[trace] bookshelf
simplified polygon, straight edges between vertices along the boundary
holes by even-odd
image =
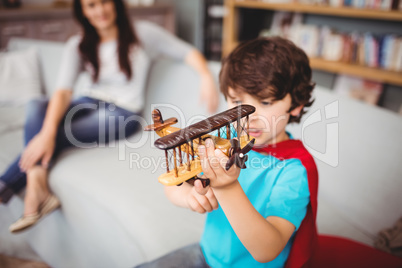
[[[224,13],[224,9],[223,5],[224,0],[204,0],[204,20],[203,24],[204,38],[203,50],[205,57],[209,60],[213,60],[218,61],[221,59],[222,51],[222,29]]]
[[[314,14],[355,18],[361,18],[375,20],[382,20],[393,21],[397,23],[402,22],[402,11],[393,10],[389,11],[366,9],[361,9],[349,7],[336,7],[312,5],[293,3],[269,3],[260,1],[244,0],[225,0],[225,5],[229,14],[224,18],[223,43],[223,55],[226,55],[239,43],[238,36],[239,25],[237,23],[240,9],[246,9],[275,10],[295,12],[310,14]],[[350,64],[339,62],[328,61],[317,58],[310,58],[311,68],[332,73],[339,73],[352,75],[371,79],[398,86],[402,86],[402,73],[375,68],[368,67],[355,64]]]
[[[80,31],[80,27],[76,23],[74,19],[71,6],[56,6],[52,4],[37,4],[27,5],[24,4],[17,8],[2,8],[0,5],[0,49],[5,48],[9,40],[14,37],[32,38],[35,39],[64,42],[72,35],[76,34]],[[146,20],[151,21],[165,28],[169,31],[175,34],[175,18],[173,6],[169,4],[155,4],[150,6],[130,5],[127,6],[129,16],[134,20]]]
[[[385,10],[364,9],[349,7],[334,7],[318,5],[312,5],[296,3],[292,3],[290,4],[261,2],[257,1],[244,0],[242,1],[235,1],[235,7],[252,8],[264,9],[273,10],[279,10],[297,12],[315,14],[329,15],[334,16],[351,17],[358,18],[377,19],[381,20],[402,21],[402,12],[397,10],[383,11]]]

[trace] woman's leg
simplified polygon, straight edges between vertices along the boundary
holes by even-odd
[[[21,171],[19,167],[20,155],[10,165],[2,176],[0,176],[0,202],[7,203],[14,193],[17,193],[23,189],[26,185],[26,173]],[[27,105],[26,120],[24,130],[24,145],[28,144],[31,139],[39,132],[42,126],[45,117],[48,104],[48,99],[43,98],[41,99],[33,100]],[[73,101],[70,106],[69,109],[79,104],[86,103],[94,100],[87,98],[80,98]],[[85,115],[86,110],[81,110],[76,116],[77,118],[81,116]]]
[[[65,148],[77,145],[69,139],[67,133],[72,134],[76,141],[80,141],[81,143],[109,141],[113,138],[110,135],[114,133],[113,137],[120,138],[133,133],[137,129],[139,124],[131,121],[122,128],[118,123],[122,118],[124,122],[133,114],[125,110],[118,108],[113,105],[102,103],[96,100],[88,98],[82,98],[72,102],[59,129],[56,139],[56,147],[52,159]],[[11,232],[19,232],[31,226],[37,222],[44,213],[49,213],[60,205],[59,201],[55,197],[51,195],[47,184],[48,170],[39,164],[26,171],[26,175],[27,187],[24,202],[24,216],[9,227]],[[41,128],[41,124],[33,124],[33,126],[28,128],[26,136],[28,140],[33,138],[36,134],[33,128],[36,128],[37,133]],[[120,130],[124,131],[123,136]]]
[[[48,169],[43,167],[39,164],[26,171],[26,192],[24,200],[24,211],[23,215],[31,215],[37,213],[41,204],[43,204],[51,194],[47,183],[48,175]],[[43,120],[41,122],[33,120],[33,122],[27,122],[25,130],[25,137],[26,145],[40,130],[43,124]],[[28,109],[28,111],[37,116],[35,118],[44,118],[46,113],[47,103],[46,101],[46,105],[34,105],[34,108]],[[84,105],[90,102],[95,102],[91,99],[84,97],[72,101],[67,111],[69,111],[78,105]],[[90,112],[85,109],[81,109],[76,115],[76,119],[86,115]],[[60,151],[55,151],[53,154],[53,159]]]
[[[112,141],[125,138],[133,134],[140,129],[140,125],[137,119],[140,115],[115,106],[114,104],[106,103],[100,101],[90,108],[84,116],[77,117],[75,111],[71,114],[67,114],[63,125],[59,130],[56,143],[56,154],[68,147],[89,148],[93,148],[98,146],[107,144]]]
[[[114,105],[87,98],[83,98],[79,100],[72,102],[58,131],[56,139],[56,147],[54,152],[52,158],[56,157],[63,149],[73,146],[77,147],[91,143],[95,143],[96,146],[102,143],[107,143],[115,139],[123,138],[135,132],[140,127],[138,121],[129,119],[137,119],[134,114],[123,109],[119,108]],[[27,185],[24,203],[24,216],[9,227],[11,232],[19,232],[35,224],[44,213],[44,209],[49,213],[60,205],[59,201],[51,195],[47,184],[48,170],[39,164],[27,170],[26,177]],[[30,131],[35,127],[37,132],[42,128],[35,124],[28,131],[26,135],[27,139],[31,139],[37,134],[33,135],[35,130]],[[45,200],[53,200],[52,204]]]
[[[139,124],[137,120],[130,120],[130,118],[136,119],[135,114],[110,104],[87,98],[82,98],[72,102],[66,114],[65,118],[58,131],[56,139],[56,147],[52,159],[54,159],[64,149],[70,147],[77,147],[90,144],[106,144],[113,140],[126,137],[132,134],[139,128]],[[50,192],[47,183],[48,170],[38,165],[27,171],[27,186],[25,200],[24,215],[28,215],[36,213],[40,205],[50,196]],[[34,135],[30,136],[26,136],[32,139]]]
[[[22,172],[19,167],[20,155],[19,155],[0,178],[3,190],[0,189],[0,197],[3,203],[7,203],[12,196],[13,193],[17,193],[25,187],[26,183],[26,173]],[[32,101],[28,103],[26,113],[26,120],[24,128],[24,145],[26,145],[39,131],[42,125],[45,116],[48,103],[47,99],[43,98],[43,99],[32,100]]]
[[[32,215],[37,213],[40,205],[50,196],[50,192],[48,187],[47,180],[48,170],[39,165],[36,165],[30,169],[25,173],[27,174],[26,193],[24,199],[24,211],[23,215]]]

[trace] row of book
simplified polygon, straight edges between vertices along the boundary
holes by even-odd
[[[402,0],[262,0],[263,2],[272,3],[290,3],[297,2],[302,4],[313,5],[322,5],[334,7],[349,7],[365,9],[389,10],[402,10]]]
[[[302,23],[302,15],[298,13],[286,12],[276,12],[269,30],[263,30],[260,35],[267,36],[281,36],[291,40],[305,51],[309,57],[320,57],[330,61],[342,61],[350,63],[355,63],[367,65],[373,67],[381,66],[388,69],[396,68],[396,63],[393,61],[398,57],[390,57],[394,54],[399,53],[394,51],[398,45],[398,37],[389,35],[384,37],[381,42],[381,51],[377,46],[375,42],[376,38],[368,33],[364,34],[353,33],[349,34],[344,34],[338,33],[328,27],[319,27],[315,25],[306,25]],[[379,82],[346,75],[337,75],[334,85],[334,91],[341,95],[357,99],[373,105],[377,105],[385,85]]]
[[[301,23],[301,15],[296,13],[280,12],[275,13],[273,22],[269,31],[262,34],[266,35],[278,35],[291,40],[297,45],[305,51],[308,56],[318,58],[322,58],[329,61],[339,61],[347,63],[362,65],[375,68],[380,68],[393,71],[402,72],[402,37],[397,35],[376,35],[369,33],[359,33],[355,32],[349,33],[342,33],[325,26],[310,25]]]
[[[357,64],[375,68],[380,68],[393,71],[402,71],[402,37],[395,35],[374,35],[370,33],[340,33],[325,26],[321,27],[313,25],[299,25],[295,30],[293,35],[290,39],[303,49],[304,49],[309,56],[322,58],[331,61],[339,61],[347,63]]]

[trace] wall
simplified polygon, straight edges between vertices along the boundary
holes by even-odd
[[[199,0],[153,0],[157,3],[168,3],[174,5],[175,9],[176,17],[176,24],[178,36],[184,40],[194,45],[199,49],[202,50],[202,43],[203,30],[202,23],[203,5],[203,1]],[[22,4],[51,4],[54,0],[21,0]],[[130,2],[130,0],[125,0],[126,2]]]
[[[178,36],[184,40],[194,45],[199,49],[202,50],[203,30],[203,0],[155,0],[156,3],[169,3],[175,6],[176,20],[176,24]]]

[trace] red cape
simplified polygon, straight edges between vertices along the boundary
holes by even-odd
[[[310,203],[307,209],[307,213],[295,236],[293,244],[285,268],[292,268],[309,267],[320,268],[342,268],[346,267],[361,268],[371,268],[384,267],[393,268],[402,267],[402,258],[397,257],[362,244],[348,239],[338,237],[323,235],[318,235],[316,226],[318,183],[318,172],[313,158],[305,148],[300,140],[287,140],[274,145],[270,145],[260,148],[255,147],[253,150],[261,153],[266,153],[280,159],[299,159],[307,172],[310,195]]]
[[[318,246],[318,238],[316,225],[317,205],[318,183],[318,172],[313,158],[305,148],[300,140],[286,140],[286,141],[260,148],[255,147],[253,150],[261,153],[266,153],[280,159],[299,159],[307,172],[308,182],[310,194],[310,203],[308,206],[306,215],[295,235],[293,245],[286,264],[286,267],[310,267],[309,262],[311,260],[312,254]]]

